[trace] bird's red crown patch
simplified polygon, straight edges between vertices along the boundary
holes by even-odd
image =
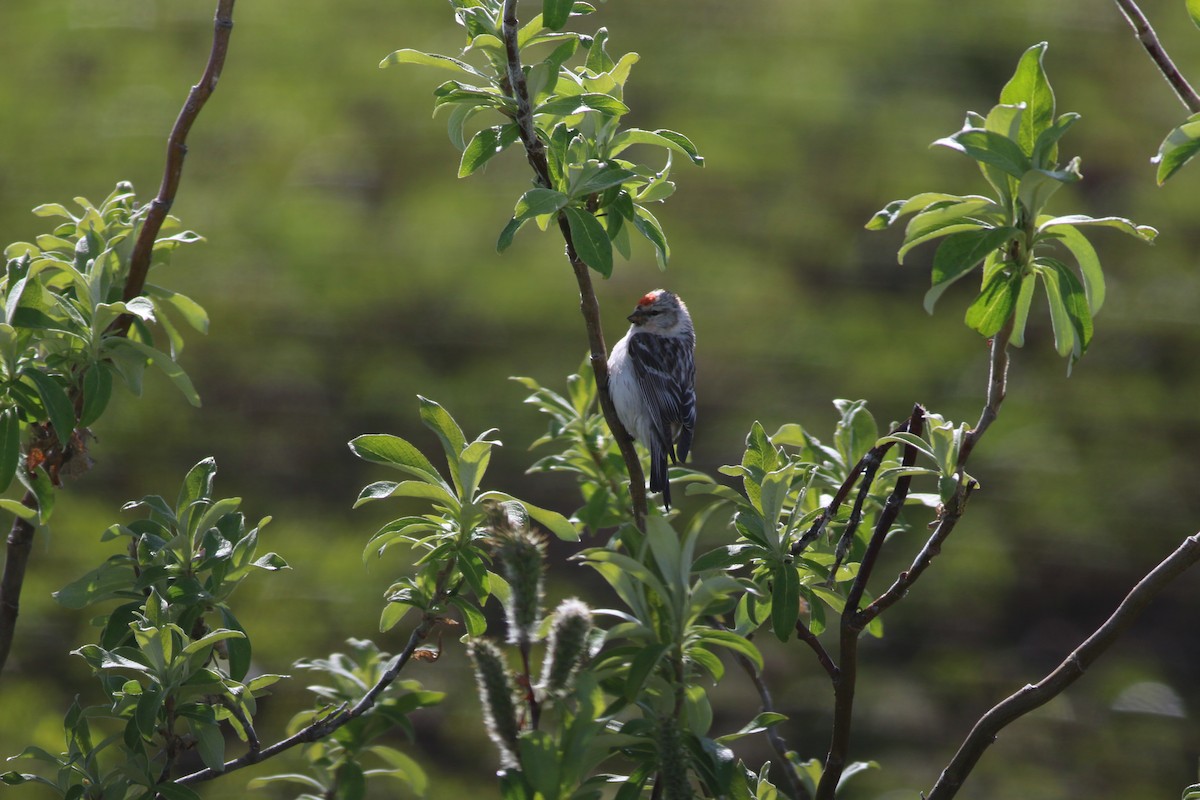
[[[652,304],[658,298],[658,290],[645,294],[637,304],[640,307]]]

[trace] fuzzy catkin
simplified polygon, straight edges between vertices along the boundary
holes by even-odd
[[[548,637],[540,684],[540,688],[548,694],[561,694],[569,691],[573,677],[586,656],[592,621],[589,607],[579,599],[572,598],[563,601],[554,612]]]
[[[473,662],[482,705],[485,724],[489,735],[499,749],[502,766],[509,768],[517,766],[518,761],[516,756],[519,727],[513,687],[503,655],[495,643],[486,639],[478,639],[469,644],[468,653]]]

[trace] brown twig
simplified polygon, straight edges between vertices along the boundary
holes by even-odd
[[[798,639],[806,643],[815,654],[821,666],[832,680],[837,680],[839,673],[839,669],[819,639],[803,621],[798,619],[795,628]]]
[[[998,704],[981,717],[941,775],[928,796],[928,800],[948,800],[955,795],[984,752],[995,740],[1004,727],[1060,694],[1086,671],[1124,632],[1141,612],[1166,586],[1200,559],[1200,533],[1185,539],[1176,550],[1139,581],[1105,622],[1083,642],[1055,669],[1036,684],[1027,685]]]
[[[632,439],[618,418],[608,390],[607,349],[603,335],[599,305],[592,283],[589,268],[577,254],[567,218],[560,213],[558,217],[559,227],[566,245],[566,254],[575,275],[580,294],[580,305],[589,341],[589,358],[596,380],[601,409],[621,453],[630,478],[629,486],[636,526],[643,530],[647,509],[647,501],[644,474]],[[515,120],[530,165],[540,186],[548,188],[552,186],[544,145],[536,133],[517,41],[519,26],[516,14],[517,0],[504,0],[502,21],[502,33],[506,51],[509,90],[517,105]]]
[[[1134,0],[1115,0],[1116,4],[1123,14],[1146,51],[1186,108],[1193,114],[1200,113],[1200,97],[1175,65],[1159,40],[1153,28]]]
[[[212,48],[200,83],[192,88],[168,139],[166,164],[159,192],[150,205],[130,257],[130,269],[123,292],[124,299],[129,300],[141,294],[151,262],[154,243],[177,193],[181,176],[188,132],[215,87],[223,66],[233,25],[232,14],[235,0],[219,0],[215,16]],[[19,609],[19,601],[36,527],[18,516],[13,522],[6,543],[6,561],[0,584],[0,673],[11,651]],[[126,335],[132,322],[131,315],[122,315],[109,330],[119,336]],[[37,499],[33,492],[26,492],[21,501],[27,509],[38,509]],[[53,431],[54,439],[66,443],[72,432]],[[72,398],[78,412],[80,397]]]

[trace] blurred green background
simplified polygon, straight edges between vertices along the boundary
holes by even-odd
[[[1082,155],[1085,181],[1055,196],[1058,211],[1126,215],[1163,232],[1153,248],[1103,229],[1095,236],[1110,290],[1091,350],[1068,379],[1041,308],[1012,367],[1008,402],[972,462],[983,489],[934,568],[887,618],[887,638],[866,643],[853,754],[883,766],[847,786],[849,798],[910,798],[931,785],[975,719],[998,699],[1046,673],[1104,618],[1133,583],[1200,523],[1197,223],[1198,166],[1157,189],[1149,159],[1184,113],[1112,4],[1101,2],[886,0],[609,0],[583,27],[608,26],[614,53],[641,52],[627,93],[635,126],[684,131],[708,159],[704,169],[677,164],[679,191],[658,213],[674,248],[669,272],[660,274],[647,245],[598,287],[610,344],[637,296],[661,284],[681,293],[698,323],[700,424],[693,458],[705,471],[738,460],[749,424],[796,422],[828,439],[835,417],[832,398],[867,398],[881,425],[906,415],[916,400],[956,421],[977,419],[986,375],[986,345],[960,323],[970,286],[948,292],[931,318],[921,310],[931,250],[894,262],[899,233],[866,233],[862,224],[885,202],[932,188],[969,194],[986,188],[969,160],[928,143],[959,128],[965,110],[987,111],[1025,48],[1043,39],[1060,110],[1084,115],[1063,143],[1063,156]],[[219,462],[218,494],[242,496],[248,516],[273,515],[266,539],[295,569],[250,581],[240,602],[263,671],[288,672],[294,659],[325,654],[351,636],[374,636],[383,591],[406,564],[395,553],[362,569],[361,544],[396,508],[349,509],[358,489],[379,474],[352,458],[344,443],[363,431],[397,432],[435,453],[436,440],[417,423],[416,393],[442,401],[470,434],[497,425],[506,446],[492,459],[491,484],[567,513],[576,505],[570,481],[523,475],[542,423],[508,375],[528,375],[557,388],[586,351],[575,286],[557,238],[528,229],[499,257],[493,243],[530,175],[515,150],[463,182],[441,119],[430,119],[431,89],[447,76],[419,67],[376,69],[379,59],[401,46],[453,54],[462,44],[444,1],[241,2],[221,86],[196,124],[175,213],[209,242],[182,250],[158,281],[191,295],[210,311],[211,334],[193,339],[182,359],[205,400],[193,411],[165,380],[149,380],[143,399],[121,397],[96,431],[95,470],[70,485],[33,556],[13,658],[0,683],[0,755],[34,742],[58,751],[62,714],[74,693],[93,687],[80,659],[65,655],[93,635],[84,616],[58,608],[49,594],[108,555],[98,538],[128,498],[173,493],[188,467],[209,454]],[[0,226],[3,242],[31,239],[47,228],[28,209],[80,195],[100,200],[126,178],[148,199],[158,185],[166,133],[208,53],[213,4],[196,0],[45,0],[0,5]],[[1188,576],[1157,601],[1130,634],[1064,696],[1006,730],[961,795],[976,798],[1172,797],[1196,779],[1200,693],[1196,576]],[[440,709],[420,715],[413,753],[434,772],[431,797],[491,796],[495,754],[480,732],[474,693],[460,690]],[[768,648],[768,668],[789,741],[805,758],[823,755],[829,720],[829,687],[805,648]],[[1182,69],[1200,79],[1200,33],[1189,25],[1182,0],[1144,4]],[[466,689],[460,646],[450,642],[447,658],[411,669],[429,687]],[[259,735],[272,740],[304,697],[304,675],[266,705]],[[756,698],[731,670],[720,732],[740,727]],[[910,536],[894,543],[881,577],[903,568],[924,539],[920,520]],[[557,563],[551,598],[579,591],[580,567]],[[245,773],[204,786],[205,797],[244,797]],[[391,651],[402,645],[400,629],[378,638]]]

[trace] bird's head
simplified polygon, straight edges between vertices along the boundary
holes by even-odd
[[[678,296],[671,292],[663,289],[656,289],[643,296],[639,301],[634,311],[626,318],[639,330],[668,336],[680,334],[692,325],[686,306]]]

